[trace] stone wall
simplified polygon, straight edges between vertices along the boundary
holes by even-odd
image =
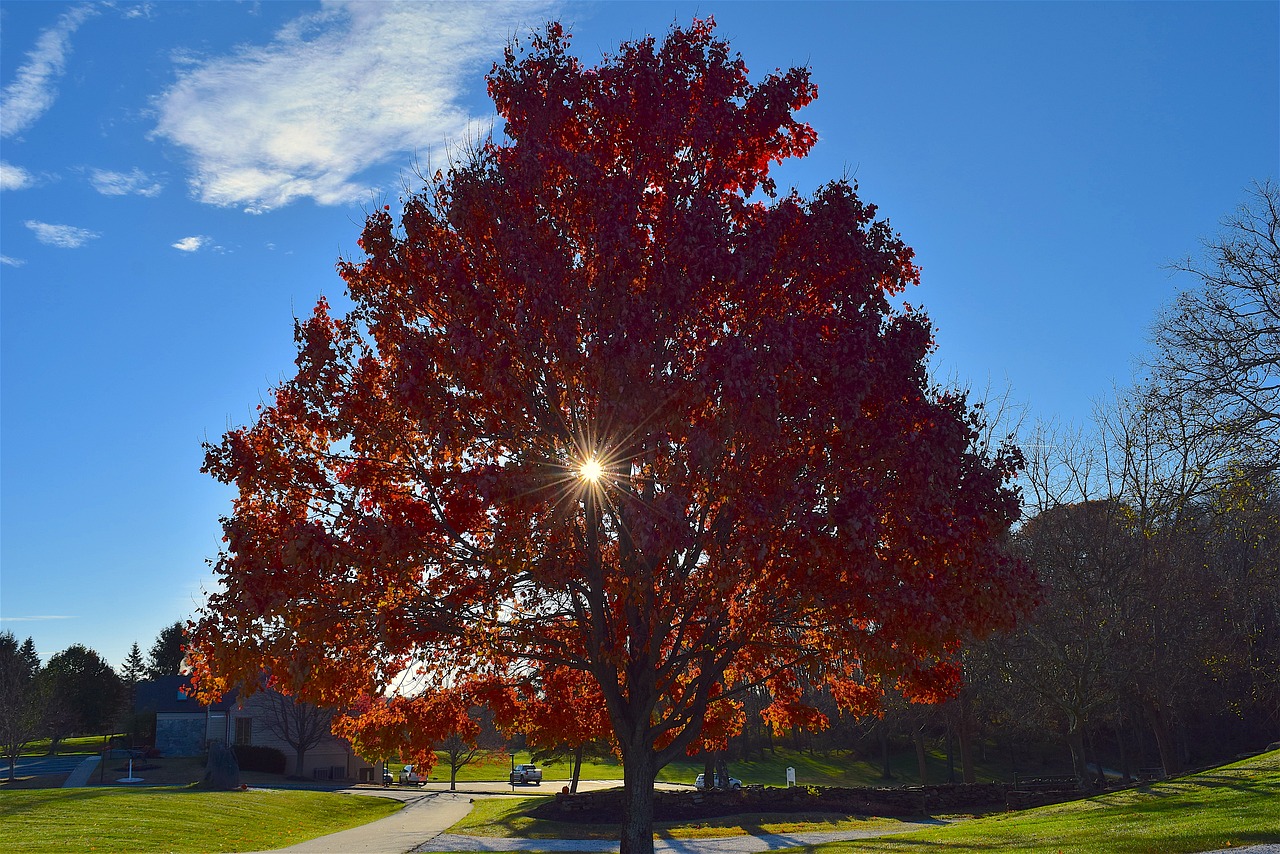
[[[735,791],[655,791],[654,808],[655,820],[684,820],[744,813],[771,812],[787,813],[822,812],[855,815],[907,817],[1017,808],[1078,798],[1080,793],[1056,792],[1017,793],[1009,784],[988,783],[895,788],[794,787],[784,788],[754,786]],[[587,822],[616,822],[622,812],[622,790],[618,788],[574,794],[560,794],[534,812],[538,818]]]
[[[157,714],[155,746],[161,755],[166,757],[185,756],[197,756],[203,754],[205,738],[205,719],[203,715],[176,715],[171,717],[163,713]]]

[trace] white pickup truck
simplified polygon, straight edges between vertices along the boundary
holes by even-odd
[[[531,764],[520,764],[513,767],[510,776],[510,781],[512,785],[517,784],[525,784],[532,783],[540,786],[543,778],[543,773],[541,769]]]

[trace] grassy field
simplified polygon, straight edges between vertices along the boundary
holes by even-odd
[[[269,850],[366,823],[396,812],[402,805],[389,799],[299,791],[250,790],[245,792],[212,792],[168,787],[136,789],[96,788],[32,790],[0,793],[0,825],[3,829],[3,849],[7,852],[59,852],[74,851],[152,853],[157,852],[216,852]]]
[[[919,783],[915,753],[902,753],[891,758],[892,779],[883,780],[880,765],[841,756],[810,755],[787,749],[780,749],[750,762],[735,761],[729,764],[730,774],[747,784],[786,785],[786,767],[795,767],[798,785],[851,786],[915,785]],[[506,780],[512,761],[508,753],[498,753],[459,770],[458,782]],[[700,762],[690,759],[673,762],[658,774],[659,782],[692,784],[703,768]],[[580,778],[586,780],[622,780],[622,765],[614,760],[584,761]],[[570,779],[572,767],[566,762],[544,764],[544,781],[562,784]],[[930,783],[948,782],[945,754],[933,753],[928,758]],[[1004,767],[993,764],[979,764],[976,769],[978,782],[1010,779],[1011,775]],[[432,780],[447,781],[450,773],[442,753],[431,773]],[[518,752],[513,761],[518,764],[534,762],[528,752]],[[397,780],[401,763],[394,762],[389,765]],[[957,760],[956,773],[958,780],[960,772]],[[1070,771],[1066,768],[1044,771]]]
[[[95,736],[80,736],[66,738],[59,742],[57,755],[73,754],[95,754],[100,753],[109,737],[99,735]],[[21,751],[22,756],[43,756],[49,753],[50,739],[40,739],[26,744]]]
[[[1170,854],[1206,851],[1252,844],[1280,842],[1280,751],[1271,753],[1179,779],[1060,805],[972,820],[948,828],[915,832],[893,837],[792,849],[813,854],[864,854],[868,852],[972,851],[977,852],[1018,852],[1022,854],[1082,854],[1105,851],[1117,854]]]
[[[1280,752],[1274,752],[1192,776],[1060,805],[961,821],[949,827],[857,841],[791,849],[809,854],[862,854],[866,852],[1016,852],[1030,854],[1067,854],[1104,851],[1121,854],[1179,854],[1265,842],[1280,842]],[[543,799],[478,801],[471,814],[450,832],[484,836],[508,836],[532,839],[571,838],[616,838],[617,829],[606,824],[595,828],[532,819],[526,814]],[[660,823],[658,833],[673,838],[876,828],[889,832],[899,823],[891,819],[855,820],[836,816],[759,814],[689,823]]]

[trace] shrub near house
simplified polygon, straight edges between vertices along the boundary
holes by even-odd
[[[284,752],[272,747],[248,745],[234,745],[233,749],[239,768],[243,771],[254,771],[275,774],[284,774],[287,766],[287,760]]]

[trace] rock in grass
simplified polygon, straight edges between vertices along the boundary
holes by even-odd
[[[234,753],[230,747],[220,742],[210,743],[206,771],[198,787],[205,789],[224,791],[238,789],[240,785],[240,770]]]

